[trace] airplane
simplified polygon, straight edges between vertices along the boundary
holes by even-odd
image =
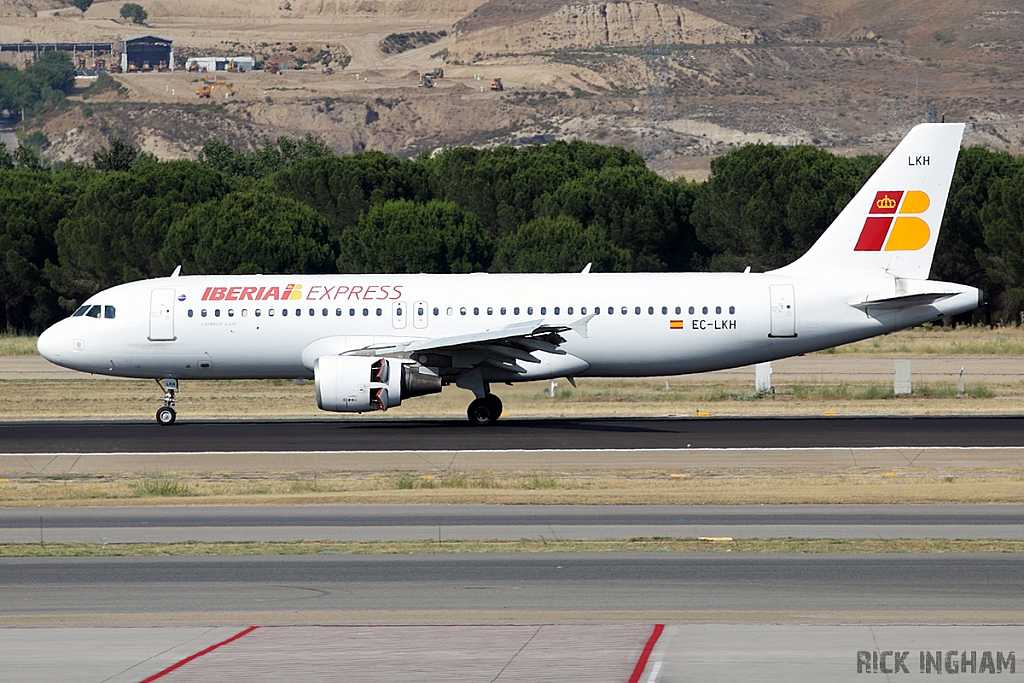
[[[964,124],[920,124],[911,130],[810,249],[794,263],[765,273],[711,273],[589,273],[538,274],[180,275],[121,284],[90,297],[72,316],[48,328],[37,341],[40,354],[57,365],[99,375],[155,379],[164,393],[155,418],[160,425],[173,425],[180,380],[292,378],[314,379],[318,407],[326,411],[359,413],[392,409],[410,398],[439,392],[452,384],[474,393],[467,414],[472,425],[493,425],[504,410],[491,385],[557,378],[659,376],[706,372],[789,357],[881,335],[972,310],[981,304],[981,291],[971,286],[927,280],[961,140]]]

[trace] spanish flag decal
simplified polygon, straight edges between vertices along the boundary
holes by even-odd
[[[684,325],[682,320],[670,320],[670,329],[683,329]]]

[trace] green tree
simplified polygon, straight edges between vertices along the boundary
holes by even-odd
[[[275,143],[265,139],[264,146],[248,154],[236,150],[228,144],[216,139],[208,140],[199,154],[199,162],[216,169],[229,176],[249,178],[260,178],[308,159],[327,157],[335,155],[330,147],[307,132],[304,138],[296,140],[283,136],[279,137]]]
[[[493,249],[492,240],[475,216],[452,202],[431,201],[421,204],[406,200],[396,200],[373,206],[363,216],[357,226],[348,230],[342,235],[337,263],[339,272],[358,273],[463,273],[486,270],[490,265]]]
[[[987,275],[993,284],[1001,288],[1006,295],[996,304],[1001,308],[1003,319],[1017,323],[1017,317],[1024,308],[1024,166],[1019,166],[1013,176],[993,179],[989,192],[989,197],[980,214],[987,253],[982,252],[979,256],[986,268]]]
[[[711,162],[711,177],[697,191],[691,216],[698,238],[712,253],[710,264],[711,270],[740,270],[748,265],[756,272],[780,267],[796,259],[812,245],[881,162],[881,157],[842,158],[809,146],[786,148],[760,144],[745,146]]]
[[[686,270],[690,268],[692,255],[698,246],[687,216],[691,202],[684,186],[672,184],[643,166],[610,167],[588,172],[580,177],[566,182],[549,194],[536,201],[537,214],[552,217],[564,215],[573,217],[583,225],[598,227],[617,248],[625,250],[630,256],[626,269],[639,271]]]
[[[631,255],[628,251],[617,247],[610,241],[600,226],[596,225],[585,227],[577,219],[562,215],[555,217],[540,217],[526,223],[515,232],[503,238],[496,249],[493,269],[499,272],[527,272],[550,273],[580,272],[587,263],[592,263],[595,271],[609,272],[627,270]]]
[[[51,277],[59,291],[71,299],[78,299],[120,283],[168,274],[159,256],[167,232],[172,223],[200,204],[226,195],[229,189],[223,177],[215,171],[190,161],[173,161],[142,165],[129,172],[112,171],[99,174],[84,187],[74,207],[61,222],[55,236],[58,248],[59,264],[50,269]]]
[[[120,16],[125,19],[129,20],[136,24],[144,24],[148,18],[148,14],[142,6],[135,3],[126,3],[121,7]]]
[[[90,8],[93,3],[93,0],[72,0],[72,4],[77,8],[84,13]]]
[[[111,140],[109,149],[104,147],[94,151],[92,156],[93,166],[99,171],[130,171],[139,163],[155,163],[157,159],[153,155],[141,152],[139,148],[126,142],[118,136]]]
[[[267,177],[261,186],[277,194],[301,201],[324,215],[331,222],[332,236],[339,238],[345,230],[357,225],[361,214],[371,206],[390,200],[401,199],[424,201],[429,200],[422,164],[412,161],[402,161],[381,152],[372,151],[346,156],[325,156],[305,160]]]
[[[171,226],[160,255],[166,269],[181,263],[184,272],[191,274],[312,273],[333,272],[333,253],[328,242],[328,222],[312,209],[293,200],[252,191],[233,192],[220,200],[212,200],[195,207]]]
[[[0,139],[0,170],[6,170],[13,169],[15,165],[15,160],[14,156],[7,148],[6,144]]]
[[[60,221],[74,206],[80,188],[89,172],[73,166],[64,172],[56,173],[23,169],[0,171],[0,324],[8,331],[39,331],[64,316],[59,298],[44,272],[47,263],[57,261],[57,250],[54,235]]]

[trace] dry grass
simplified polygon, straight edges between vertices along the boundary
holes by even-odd
[[[736,552],[817,554],[822,553],[969,553],[983,552],[1024,553],[1024,541],[997,539],[815,539],[781,538],[739,539],[728,541],[704,541],[693,538],[637,538],[625,540],[550,540],[546,539],[371,542],[298,541],[294,542],[208,542],[104,544],[0,544],[0,557],[86,557],[238,555],[309,555],[325,553],[366,554],[476,553],[575,552]]]
[[[25,356],[38,355],[36,344],[38,338],[34,336],[17,335],[5,333],[0,333],[0,356]]]
[[[166,505],[425,504],[523,504],[546,505],[583,504],[797,504],[1018,503],[1024,496],[1024,470],[934,469],[910,468],[888,472],[871,468],[806,471],[752,468],[740,470],[561,472],[548,471],[493,474],[489,472],[386,472],[351,474],[297,473],[287,476],[220,476],[216,474],[173,474],[108,477],[97,476],[17,477],[0,484],[0,505],[7,507],[48,507]]]
[[[927,325],[920,327],[833,348],[819,353],[869,355],[958,356],[962,355],[983,356],[1024,356],[1024,327],[1016,326],[996,327],[980,326],[940,327]]]

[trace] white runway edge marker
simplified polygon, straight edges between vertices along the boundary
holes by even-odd
[[[368,453],[400,453],[430,455],[454,455],[464,453],[603,453],[678,453],[691,452],[695,453],[732,452],[825,452],[840,451],[875,452],[912,450],[921,452],[934,451],[1024,451],[1024,446],[939,446],[895,445],[858,447],[840,446],[798,447],[735,447],[683,448],[568,448],[522,449],[395,449],[365,451],[361,450],[299,450],[283,449],[279,450],[183,451],[121,451],[45,452],[22,452],[0,453],[0,457],[28,457],[127,456],[244,455],[269,455],[284,454],[307,455],[358,455]]]

